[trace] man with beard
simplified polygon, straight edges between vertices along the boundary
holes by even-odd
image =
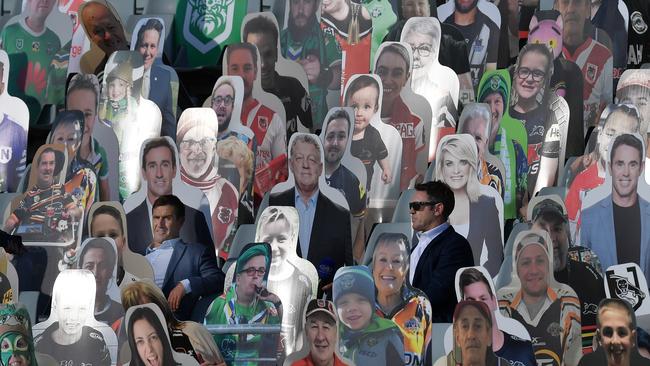
[[[649,282],[650,280],[650,262],[648,258],[650,246],[650,231],[647,226],[649,221],[647,217],[650,213],[650,203],[637,193],[638,182],[643,173],[645,162],[642,143],[637,136],[629,134],[622,134],[617,137],[611,147],[609,165],[612,189],[610,194],[582,211],[582,227],[580,234],[582,245],[592,249],[598,256],[604,269],[616,264],[632,262],[638,263]]]
[[[285,109],[287,125],[287,142],[293,133],[298,132],[298,119],[304,127],[312,128],[311,101],[301,83],[295,78],[287,76],[282,76],[275,70],[278,57],[278,29],[276,24],[267,17],[260,15],[248,21],[243,30],[243,41],[253,44],[258,48],[261,59],[261,76],[262,88],[278,97],[281,101]]]
[[[450,24],[458,28],[464,36],[469,48],[469,60],[473,84],[476,88],[485,70],[495,70],[498,54],[499,26],[483,13],[479,9],[477,5],[478,0],[454,0],[455,10],[447,19],[441,20],[445,23]]]
[[[610,299],[608,298],[601,301],[598,307],[596,338],[599,346],[595,352],[584,355],[577,366],[636,366],[647,365],[650,361],[639,353],[637,342],[636,319],[634,311],[628,302],[620,299]]]
[[[289,0],[289,15],[287,21],[287,28],[283,29],[280,35],[281,50],[284,57],[298,62],[303,68],[307,76],[309,85],[309,95],[311,99],[312,115],[314,123],[314,129],[320,128],[328,110],[326,97],[328,85],[334,80],[340,79],[340,67],[331,69],[338,59],[337,43],[334,37],[321,31],[319,23],[316,16],[319,0]]]
[[[593,39],[590,34],[585,31],[585,24],[591,11],[589,0],[555,0],[555,9],[561,13],[563,21],[563,55],[567,60],[575,62],[581,69],[584,79],[583,90],[584,112],[584,126],[586,131],[588,127],[597,125],[598,119],[603,109],[612,101],[613,89],[613,58],[611,52],[602,44]]]

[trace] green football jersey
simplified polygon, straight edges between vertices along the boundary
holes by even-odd
[[[376,52],[379,48],[384,38],[388,33],[390,28],[397,22],[397,16],[393,11],[391,3],[387,0],[366,0],[361,3],[369,13],[372,20],[372,35],[371,58],[371,63],[374,62]]]

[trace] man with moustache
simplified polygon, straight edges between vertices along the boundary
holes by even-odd
[[[582,229],[580,230],[581,244],[593,250],[598,256],[604,269],[617,264],[632,262],[638,263],[646,277],[650,282],[650,230],[647,226],[650,221],[650,203],[637,193],[638,181],[642,176],[645,164],[642,141],[636,136],[629,134],[622,134],[615,139],[610,152],[609,168],[611,173],[612,189],[610,194],[582,211]]]
[[[495,70],[498,54],[499,27],[488,17],[484,13],[480,11],[477,5],[478,0],[454,0],[455,10],[447,19],[441,19],[442,22],[452,25],[459,29],[464,36],[469,48],[469,59],[472,76],[473,85],[476,88],[485,70]]]

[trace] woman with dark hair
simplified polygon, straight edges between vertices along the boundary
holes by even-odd
[[[145,307],[141,307],[134,310],[130,315],[128,324],[129,346],[132,355],[130,365],[139,366],[147,366],[153,364],[157,364],[166,366],[171,365],[181,365],[174,360],[171,346],[166,333],[155,312],[151,308]]]
[[[135,48],[139,53],[143,55],[145,70],[150,68],[158,52],[160,39],[163,32],[163,24],[158,19],[150,18],[138,31]]]

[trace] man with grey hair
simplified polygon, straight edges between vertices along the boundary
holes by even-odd
[[[494,188],[503,198],[504,192],[504,184],[503,175],[497,167],[486,160],[486,156],[489,143],[489,137],[491,129],[491,112],[487,104],[477,103],[471,103],[465,107],[460,117],[460,133],[469,134],[475,139],[477,148],[479,163],[478,161],[479,168],[477,172],[480,183]]]
[[[298,212],[300,224],[297,251],[299,256],[308,260],[316,267],[319,275],[319,299],[323,291],[330,291],[334,274],[337,269],[345,265],[352,265],[352,251],[350,213],[348,209],[339,206],[323,194],[320,189],[320,179],[323,172],[322,153],[322,148],[316,135],[298,133],[292,138],[289,153],[289,169],[294,180],[295,186],[283,192],[272,193],[269,198],[269,206],[294,206]]]

